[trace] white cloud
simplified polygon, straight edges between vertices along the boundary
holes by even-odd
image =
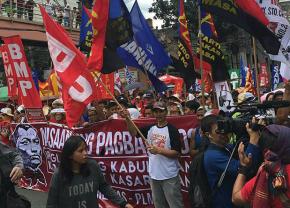
[[[149,8],[152,6],[153,0],[138,0],[138,3],[142,12],[142,14],[143,14],[145,18],[149,18],[153,19],[153,25],[155,28],[156,26],[160,28],[162,24],[162,20],[156,20],[152,18],[154,17],[154,13],[149,13]],[[132,7],[135,1],[136,0],[125,0],[127,6],[130,11]]]

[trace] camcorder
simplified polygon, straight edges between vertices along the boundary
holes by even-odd
[[[231,113],[230,117],[225,117],[217,121],[218,126],[217,133],[225,134],[232,133],[236,134],[240,138],[248,138],[248,134],[246,128],[246,124],[249,123],[251,129],[255,131],[261,130],[264,126],[252,122],[252,118],[254,117],[258,120],[263,119],[266,125],[275,124],[275,109],[283,107],[290,107],[290,101],[267,101],[261,104],[257,103],[252,103],[234,106],[228,106],[229,110],[234,107],[236,109]],[[236,118],[232,118],[232,115],[240,111],[240,115]]]

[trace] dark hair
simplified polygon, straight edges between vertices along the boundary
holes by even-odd
[[[87,146],[87,145],[84,139],[80,136],[70,136],[64,144],[64,146],[62,151],[60,155],[60,160],[59,171],[64,183],[70,183],[72,180],[74,173],[73,175],[72,166],[72,162],[71,158],[70,158],[80,145],[83,143]],[[90,170],[86,162],[85,164],[81,165],[80,170],[80,174],[83,176],[87,176],[90,174]]]
[[[272,92],[271,92],[267,94],[265,100],[268,101],[269,97],[273,95],[274,97],[274,93]]]
[[[197,102],[193,100],[189,100],[191,101],[187,101],[185,104],[186,107],[194,111],[195,113],[197,110],[200,106],[201,105]]]
[[[283,91],[278,91],[274,93],[273,99],[275,102],[275,99],[279,96],[283,96],[284,92],[283,94]]]
[[[211,131],[212,129],[212,125],[217,124],[218,119],[219,121],[219,116],[215,115],[209,115],[207,116],[203,118],[202,117],[201,124],[201,130],[205,133],[207,133]]]

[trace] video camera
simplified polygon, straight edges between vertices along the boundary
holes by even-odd
[[[263,119],[267,125],[275,123],[275,114],[273,109],[284,107],[290,107],[290,101],[267,101],[261,104],[257,103],[242,104],[235,106],[229,106],[226,108],[230,109],[234,107],[235,109],[231,114],[231,116],[218,120],[217,124],[218,126],[217,132],[224,134],[231,133],[235,133],[238,137],[242,138],[246,138],[248,137],[246,129],[246,124],[249,123],[251,128],[255,131],[260,130],[264,126],[257,124],[252,124],[252,118],[255,117],[259,120],[259,119]],[[238,112],[241,114],[236,118],[232,118],[233,113],[234,114]]]

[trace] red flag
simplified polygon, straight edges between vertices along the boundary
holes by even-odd
[[[204,83],[204,89],[206,93],[208,93],[212,92],[213,88],[213,83],[212,78],[210,73],[206,72],[205,72],[203,76],[202,82]]]
[[[17,91],[17,83],[14,66],[11,64],[12,62],[9,54],[8,51],[7,45],[2,45],[0,48],[0,49],[2,56],[4,67],[7,82],[8,90],[8,97],[17,97],[18,92]]]
[[[269,24],[269,21],[262,10],[258,3],[254,0],[236,0],[235,2],[238,6],[240,8],[245,12],[254,17],[258,20],[263,24],[266,26]]]
[[[78,123],[81,116],[86,106],[93,101],[97,97],[96,94],[97,91],[93,76],[86,69],[86,60],[84,56],[76,47],[63,28],[57,23],[47,14],[42,6],[39,6],[43,17],[44,24],[46,28],[46,32],[48,41],[48,45],[51,57],[54,64],[54,68],[62,84],[62,94],[64,103],[64,107],[66,112],[66,118],[68,126],[71,127]]]
[[[18,95],[21,100],[21,104],[22,104],[27,108],[42,108],[42,104],[41,102],[39,93],[36,88],[34,82],[32,78],[31,69],[29,68],[24,49],[22,42],[19,36],[11,36],[13,37],[2,38],[4,42],[7,47],[7,52],[10,62],[10,64],[8,64],[8,67],[12,67],[12,69],[15,73],[14,78],[15,76],[17,80],[18,90]]]
[[[99,75],[101,76],[100,78],[104,84],[109,90],[113,95],[114,93],[114,84],[115,86],[114,77],[114,73],[109,73],[111,74],[103,74]],[[98,83],[97,85],[98,91],[97,93],[98,97],[99,100],[106,99],[112,99],[112,97],[105,89],[102,84]]]
[[[184,0],[179,0],[179,19],[178,17],[179,25],[179,30],[178,51],[178,55],[179,59],[177,63],[177,67],[180,71],[181,72],[185,82],[187,86],[188,87],[192,86],[195,82],[196,75],[194,70],[194,66],[197,72],[200,67],[200,62],[198,57],[193,53],[190,39],[190,35],[188,29],[187,20],[184,8]],[[202,63],[203,69],[207,71],[211,71],[211,66],[210,64],[203,61]]]
[[[92,10],[92,18],[93,38],[91,52],[88,62],[88,69],[91,71],[101,71],[101,70],[103,66],[103,51],[105,44],[106,28],[108,19],[109,9],[109,1],[107,0],[96,0]]]
[[[253,83],[252,72],[250,68],[250,66],[247,71],[246,80],[245,88],[244,90],[245,92],[249,92],[253,94],[253,95],[257,95],[257,92],[255,88]]]

